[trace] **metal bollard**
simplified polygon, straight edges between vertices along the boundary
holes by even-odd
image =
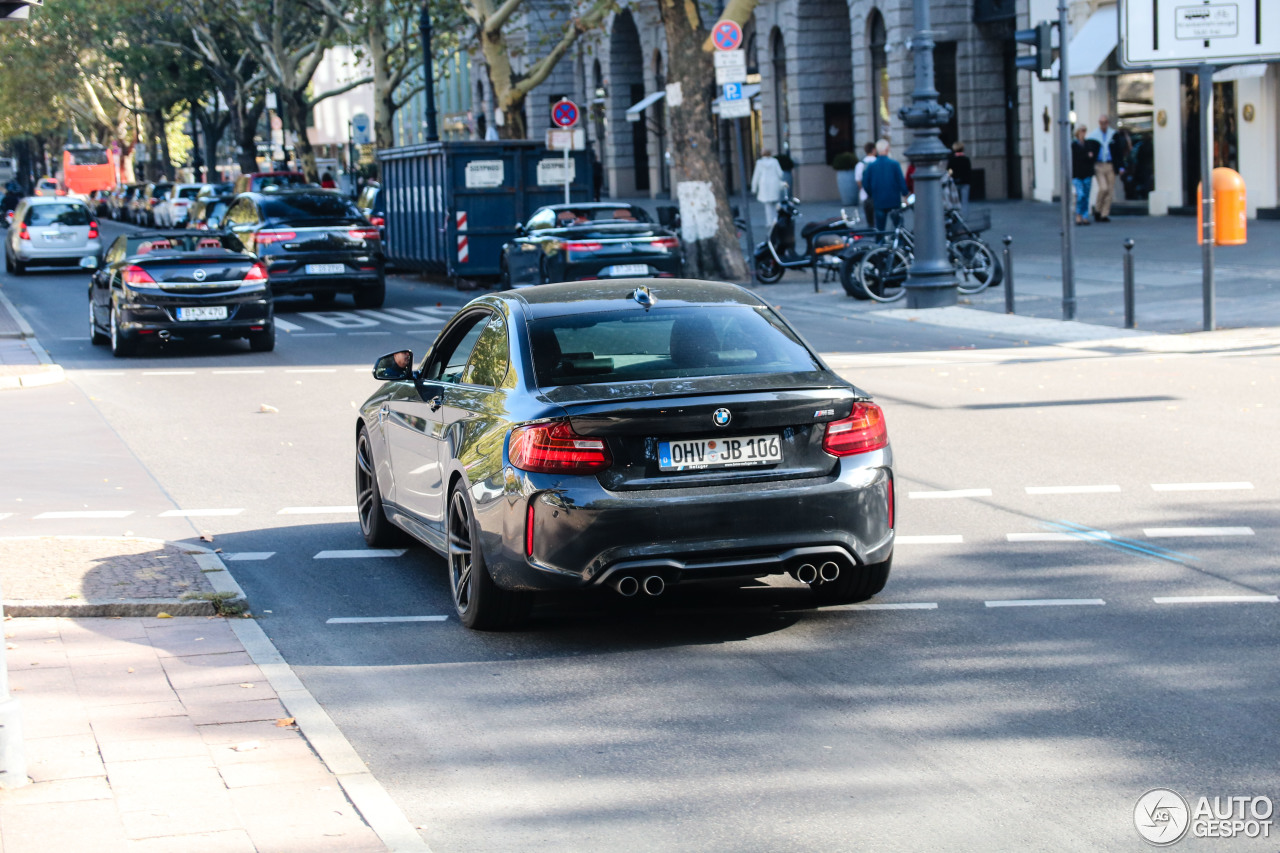
[[[1125,329],[1136,329],[1135,306],[1134,261],[1132,251],[1136,242],[1130,237],[1123,244],[1125,249],[1124,262],[1124,303]]]
[[[1014,277],[1011,250],[1011,244],[1013,240],[1012,235],[1004,235],[1003,240],[1003,259],[1005,278],[1005,310],[1007,314],[1015,314]]]

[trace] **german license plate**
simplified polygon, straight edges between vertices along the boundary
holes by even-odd
[[[649,267],[644,264],[622,264],[609,267],[608,275],[617,277],[634,276],[644,276],[649,274]]]
[[[179,321],[225,320],[228,316],[228,310],[226,306],[198,306],[196,307],[182,307],[177,309],[177,317]]]
[[[672,440],[659,442],[659,468],[663,471],[678,471],[760,466],[781,462],[782,458],[779,435],[744,436],[699,440]]]
[[[305,269],[306,274],[327,275],[340,274],[344,272],[346,268],[344,264],[306,264]]]

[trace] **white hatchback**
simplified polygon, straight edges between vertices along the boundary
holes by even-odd
[[[82,258],[100,255],[101,248],[97,221],[84,201],[70,197],[45,196],[24,198],[18,205],[5,239],[5,262],[7,271],[20,275],[30,266],[49,265],[76,265]]]
[[[154,212],[157,226],[162,227],[182,227],[186,223],[191,207],[195,202],[201,189],[206,185],[202,183],[183,183],[173,185],[165,196],[157,205]]]

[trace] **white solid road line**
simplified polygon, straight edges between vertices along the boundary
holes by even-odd
[[[36,515],[34,519],[74,519],[123,518],[132,515],[134,511],[116,510],[85,510],[81,511],[64,511],[44,512]]]
[[[1275,603],[1280,602],[1280,597],[1273,595],[1207,595],[1200,596],[1154,597],[1153,601],[1158,604],[1209,603]]]
[[[173,517],[194,517],[217,516],[232,516],[240,514],[244,511],[242,508],[228,509],[203,509],[183,510],[177,509],[164,511],[158,515],[162,518]]]
[[[225,369],[223,370],[212,370],[211,373],[215,375],[230,375],[253,374],[262,374],[266,372],[264,369]]]
[[[336,617],[327,619],[325,624],[365,624],[388,623],[429,622],[444,622],[449,618],[445,615],[428,615],[424,616],[399,616],[377,617]]]
[[[336,373],[336,368],[307,368],[305,369],[287,369],[283,372],[287,374],[327,373]]]
[[[1183,491],[1208,491],[1231,490],[1252,490],[1255,486],[1250,482],[1240,482],[1169,483],[1159,484],[1151,484],[1152,490],[1160,492]]]
[[[822,608],[823,611],[890,610],[938,610],[938,604],[933,602],[917,602],[915,603],[869,603],[853,604]]]
[[[313,507],[286,507],[279,510],[277,514],[288,515],[325,514],[351,514],[355,513],[357,508],[354,506],[317,506]]]
[[[346,559],[399,557],[403,555],[407,549],[368,549],[346,550],[329,550],[318,552],[312,559]]]
[[[1079,486],[1029,486],[1025,488],[1027,494],[1036,495],[1069,494],[1119,493],[1122,489],[1117,485],[1081,485]]]
[[[305,327],[286,320],[281,319],[278,316],[274,318],[274,323],[277,329],[289,332],[295,332],[303,330]]]
[[[232,561],[236,562],[243,561],[259,561],[266,560],[272,557],[277,552],[238,552],[236,553],[221,553],[219,556],[225,561]]]
[[[149,376],[180,376],[195,375],[197,371],[179,370],[155,370],[151,371],[142,371],[140,375]]]
[[[1010,533],[1006,534],[1008,542],[1038,542],[1042,541],[1051,542],[1100,540],[1108,540],[1112,538],[1110,534],[1104,531],[1082,531],[1078,533],[1048,532],[1030,532]]]
[[[1101,599],[1027,599],[1025,600],[990,600],[983,602],[987,608],[1011,607],[1073,606],[1098,606],[1105,605],[1105,601]]]
[[[908,499],[941,499],[983,497],[991,497],[993,492],[989,489],[977,488],[943,491],[913,491],[908,493]]]
[[[1147,528],[1143,530],[1144,537],[1153,538],[1200,537],[1231,536],[1251,536],[1255,534],[1251,527],[1170,527],[1168,528]]]
[[[896,537],[895,544],[904,544],[908,545],[915,544],[919,545],[928,544],[959,544],[963,543],[963,536],[959,534],[945,534],[943,535],[900,535]]]

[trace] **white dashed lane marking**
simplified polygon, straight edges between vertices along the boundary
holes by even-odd
[[[232,562],[249,561],[263,561],[271,558],[277,552],[249,552],[223,553],[220,555],[223,560]]]
[[[447,621],[448,617],[444,615],[423,615],[419,616],[397,616],[375,617],[336,617],[327,619],[325,624],[367,624],[390,623],[437,622]]]
[[[232,375],[255,374],[262,374],[266,372],[264,369],[225,369],[223,370],[212,370],[211,373],[215,375]]]
[[[297,368],[293,369],[287,369],[283,372],[287,374],[304,374],[327,373],[336,373],[336,368]]]
[[[963,536],[959,534],[944,534],[942,535],[900,535],[896,537],[895,544],[907,545],[944,544],[963,544]]]
[[[195,375],[197,371],[189,370],[161,370],[145,371],[145,370],[140,373],[145,376],[184,376]]]
[[[1073,606],[1100,606],[1105,605],[1105,601],[1101,599],[1027,599],[1023,600],[985,600],[984,605],[988,608],[1015,607]]]
[[[993,492],[989,489],[966,489],[943,491],[913,491],[908,493],[908,499],[947,499],[981,497],[991,497]]]
[[[1280,598],[1275,595],[1207,595],[1200,596],[1156,597],[1152,600],[1158,604],[1226,603],[1275,603],[1280,602]]]
[[[36,515],[35,519],[45,519],[49,520],[62,519],[115,519],[128,517],[133,514],[133,510],[82,510],[78,511],[58,511],[44,512]]]
[[[173,517],[200,517],[223,516],[232,516],[240,514],[244,511],[242,508],[231,509],[230,507],[225,509],[201,509],[183,510],[177,509],[164,511],[158,515],[162,518]]]
[[[1026,493],[1032,495],[1077,494],[1112,493],[1118,493],[1122,489],[1117,485],[1078,485],[1074,486],[1031,486],[1025,487]]]
[[[1254,485],[1250,482],[1192,483],[1175,483],[1151,484],[1151,488],[1155,491],[1160,492],[1191,491],[1253,490]]]
[[[358,549],[356,550],[327,550],[316,553],[312,559],[351,559],[374,558],[391,558],[403,556],[407,549]]]
[[[909,603],[862,603],[823,608],[824,611],[852,611],[875,610],[937,610],[939,605],[935,602],[911,602]]]
[[[1254,530],[1249,527],[1170,527],[1166,528],[1147,528],[1142,531],[1145,537],[1152,538],[1207,537],[1238,536],[1254,536]]]

